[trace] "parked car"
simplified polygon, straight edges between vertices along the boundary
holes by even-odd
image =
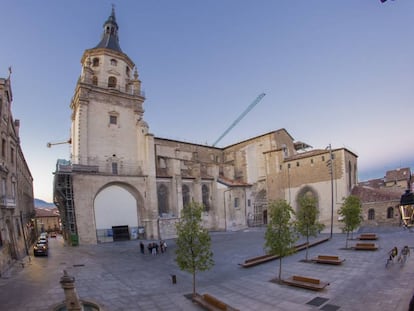
[[[51,232],[50,235],[51,238],[56,238],[57,236],[56,232]]]
[[[37,243],[46,244],[47,246],[48,242],[48,239],[43,237],[40,237],[37,242]]]
[[[39,242],[34,245],[33,250],[34,256],[42,255],[44,256],[48,256],[48,247],[47,243],[39,243]]]

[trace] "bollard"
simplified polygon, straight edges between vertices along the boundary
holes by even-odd
[[[171,275],[172,280],[172,284],[176,284],[177,280],[176,279],[176,275]]]

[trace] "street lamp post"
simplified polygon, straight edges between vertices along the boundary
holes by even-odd
[[[331,144],[330,143],[328,147],[329,149],[329,158],[330,156],[329,163],[329,169],[331,181],[331,217],[330,238],[332,238],[333,234],[333,218],[334,202],[333,175],[333,157]]]

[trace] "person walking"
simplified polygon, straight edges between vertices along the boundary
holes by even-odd
[[[410,254],[410,250],[408,246],[407,245],[403,247],[401,251],[400,256],[398,258],[398,262],[402,262],[400,263],[405,264],[407,258]]]
[[[142,254],[145,254],[145,247],[142,241],[140,241],[140,250]]]
[[[386,263],[386,267],[388,267],[390,263],[394,263],[394,258],[396,258],[398,254],[398,249],[396,246],[392,248],[388,253],[389,256]]]

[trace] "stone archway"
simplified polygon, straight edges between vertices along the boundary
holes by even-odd
[[[110,183],[101,188],[98,192],[94,200],[94,212],[97,240],[99,242],[107,242],[121,240],[137,239],[138,235],[138,228],[140,225],[140,205],[142,209],[143,202],[142,197],[137,190],[128,184],[120,183]]]
[[[263,189],[256,194],[254,202],[252,219],[250,220],[249,221],[249,226],[261,226],[267,224],[267,194],[266,190]]]

